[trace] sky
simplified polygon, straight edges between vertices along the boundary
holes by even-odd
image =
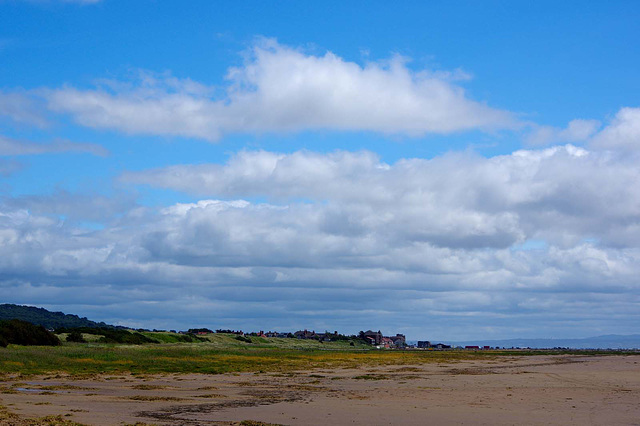
[[[444,340],[569,337],[640,333],[640,59],[640,3],[633,1],[589,2],[566,1],[338,2],[239,2],[124,0],[0,0],[0,302],[38,306],[115,324],[156,329],[219,328],[290,331],[309,329],[350,334],[369,329],[406,334],[408,339]]]

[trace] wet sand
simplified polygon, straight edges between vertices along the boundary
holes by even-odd
[[[251,373],[216,375],[155,375],[151,376],[107,375],[78,379],[57,375],[23,379],[7,377],[0,384],[0,404],[23,419],[51,415],[63,415],[65,419],[91,425],[109,425],[142,423],[163,425],[234,424],[246,420],[288,425],[367,425],[482,424],[573,424],[640,425],[640,356],[558,356],[498,357],[491,359],[408,366],[382,366],[374,368],[299,371],[290,373]]]

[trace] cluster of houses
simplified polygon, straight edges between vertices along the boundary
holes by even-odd
[[[365,331],[361,331],[356,335],[343,335],[337,332],[339,331],[319,333],[305,329],[294,332],[289,332],[263,331],[246,333],[241,330],[221,329],[216,329],[215,333],[233,334],[244,337],[281,338],[310,339],[322,342],[328,342],[340,340],[346,340],[351,341],[358,339],[367,343],[374,347],[381,349],[412,349],[441,350],[454,349],[451,345],[440,343],[433,343],[429,341],[417,341],[417,345],[407,344],[405,335],[401,334],[397,334],[394,336],[384,336],[380,330],[376,331],[369,330]],[[184,334],[194,334],[201,335],[213,333],[215,332],[206,328],[200,328],[177,332]],[[455,349],[477,350],[484,350],[493,349],[489,346],[478,346],[471,345],[467,346],[456,346]]]
[[[234,334],[240,336],[251,336],[267,338],[285,338],[308,339],[317,340],[321,342],[328,342],[338,340],[351,340],[357,338],[379,348],[403,348],[407,347],[405,335],[401,334],[397,334],[394,336],[384,336],[381,331],[374,331],[370,330],[364,331],[360,331],[357,336],[346,336],[338,333],[338,331],[331,332],[318,333],[313,330],[300,330],[293,333],[289,332],[264,331],[245,333],[241,330],[219,329],[215,333]],[[208,332],[212,333],[213,331],[206,329],[191,329],[189,331],[195,334],[204,334]]]
[[[218,333],[233,334],[243,336],[250,336],[266,338],[286,338],[309,339],[324,341],[338,340],[346,337],[341,335],[336,330],[333,334],[328,332],[322,333],[316,333],[315,331],[301,330],[294,333],[289,332],[265,331],[261,330],[258,332],[253,332],[245,333],[241,330],[227,330],[219,329],[215,331]]]
[[[418,341],[417,343],[417,347],[423,349],[451,349],[451,347],[452,346],[441,343],[435,343],[433,344],[429,341]]]
[[[429,350],[443,350],[452,349],[451,345],[440,343],[433,343],[429,341],[417,341],[417,345],[407,344],[405,335],[401,334],[397,334],[393,336],[384,336],[380,330],[376,331],[369,330],[365,331],[361,331],[356,335],[349,336],[338,333],[339,331],[319,333],[305,329],[290,333],[292,332],[263,331],[246,333],[241,330],[219,329],[214,332],[216,333],[233,334],[244,337],[281,338],[310,339],[322,342],[327,342],[341,340],[347,340],[351,341],[358,339],[367,343],[374,347],[381,349],[409,349],[413,348]],[[492,349],[488,346],[465,346],[464,348],[456,345],[455,349],[480,350]],[[196,334],[204,334],[213,333],[213,331],[205,328],[199,329],[190,329],[187,333]]]
[[[435,343],[433,344],[429,341],[417,341],[417,348],[422,349],[451,349],[452,346],[440,343]],[[456,346],[455,349],[478,350],[489,350],[493,348],[489,346],[468,345],[463,347],[459,346]]]
[[[358,339],[367,343],[374,347],[381,349],[409,349],[414,348],[428,350],[442,350],[453,349],[451,345],[440,343],[433,343],[429,341],[417,341],[417,345],[407,344],[405,335],[401,334],[397,334],[393,336],[384,336],[380,330],[376,331],[369,330],[365,331],[361,331],[356,335],[349,336],[338,333],[339,331],[319,333],[305,329],[290,333],[292,332],[263,331],[246,333],[241,330],[219,329],[214,333],[234,334],[243,337],[282,338],[309,339],[325,342],[341,340],[347,340],[351,341]],[[454,349],[481,350],[492,349],[488,346],[467,346],[463,347],[457,346]],[[208,334],[214,331],[204,328],[198,329],[190,329],[187,333],[196,334]]]
[[[296,331],[293,335],[295,338],[302,339],[311,339],[328,342],[334,340],[339,340],[342,336],[336,331],[333,333],[326,332],[324,333],[317,333],[314,331],[309,331],[305,329],[305,330]]]
[[[394,336],[383,336],[381,331],[376,331],[369,330],[365,332],[361,331],[360,332],[358,337],[363,340],[374,346],[381,348],[402,348],[406,347],[406,337],[402,334],[397,334]]]
[[[346,336],[339,334],[336,330],[332,333],[328,332],[318,333],[304,329],[291,333],[266,332],[261,331],[256,335],[259,337],[285,337],[301,339],[311,339],[326,342],[337,340],[346,340],[357,336]],[[376,331],[369,330],[365,332],[361,330],[357,337],[373,346],[380,348],[402,348],[406,347],[406,337],[402,334],[397,334],[394,336],[383,336],[381,331]]]

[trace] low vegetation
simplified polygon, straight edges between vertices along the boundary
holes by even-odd
[[[364,366],[416,364],[435,362],[453,362],[460,359],[494,355],[475,352],[445,352],[372,350],[370,346],[360,345],[351,347],[349,341],[329,342],[321,343],[317,341],[282,338],[251,338],[252,344],[236,340],[235,335],[213,334],[204,336],[207,342],[191,343],[167,343],[140,345],[97,343],[65,343],[61,346],[50,348],[11,345],[2,351],[0,362],[0,373],[31,375],[63,372],[74,375],[87,375],[105,373],[155,374],[160,373],[205,373],[210,374],[244,372],[281,372],[302,371],[314,368],[353,368]],[[150,333],[149,337],[158,340],[167,339],[166,334],[160,339],[156,333]]]
[[[83,426],[82,424],[66,419],[61,415],[25,419],[11,412],[4,406],[0,405],[0,424],[14,426]]]
[[[81,327],[75,328],[60,328],[56,330],[56,333],[61,334],[68,334],[66,341],[79,341],[74,339],[78,339],[78,336],[85,340],[82,334],[88,334],[102,336],[99,340],[100,343],[115,343],[130,344],[161,343],[157,340],[149,337],[137,332],[132,332],[125,329],[103,328]],[[70,340],[69,340],[69,336],[75,336]]]
[[[157,342],[164,343],[191,343],[206,342],[209,341],[205,338],[200,337],[193,334],[183,334],[168,332],[141,332],[139,333]]]
[[[66,337],[66,341],[69,342],[83,343],[87,343],[87,340],[86,340],[81,332],[77,330],[72,330]]]

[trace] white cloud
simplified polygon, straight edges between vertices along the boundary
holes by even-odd
[[[627,150],[638,150],[640,147],[640,108],[634,108],[626,107],[619,110],[613,120],[600,132],[592,139],[592,145],[597,148],[626,151]]]
[[[640,108],[622,107],[615,115],[602,129],[600,121],[578,119],[571,121],[566,128],[562,129],[550,126],[536,126],[530,134],[525,137],[525,142],[531,145],[542,145],[560,142],[568,142],[585,143],[593,149],[624,153],[636,151],[640,148]]]
[[[569,142],[574,143],[587,141],[590,137],[594,135],[600,126],[600,122],[596,120],[591,120],[578,119],[570,121],[566,128],[562,129],[550,126],[539,126],[534,128],[533,132],[524,139],[529,145],[543,145],[562,142],[564,143]]]
[[[638,236],[634,223],[639,212],[640,190],[628,183],[639,180],[640,174],[633,159],[621,159],[567,145],[536,151],[521,151],[488,159],[467,154],[450,154],[430,160],[406,159],[391,165],[382,163],[370,152],[338,152],[323,154],[302,151],[286,155],[261,151],[243,151],[234,156],[225,164],[184,165],[124,174],[122,181],[178,190],[205,197],[265,197],[277,203],[303,199],[328,205],[322,225],[336,234],[368,234],[382,229],[393,237],[413,241],[425,241],[438,246],[457,247],[507,247],[527,239],[551,240],[556,244],[574,244],[587,237],[598,237],[606,244],[625,245]]]
[[[12,92],[4,92],[0,91],[0,118],[6,117],[18,123],[33,125],[40,127],[45,127],[48,123],[40,106],[30,93]]]
[[[61,223],[65,225],[88,222],[110,222],[121,213],[129,210],[135,207],[135,200],[131,194],[119,193],[110,197],[94,193],[72,193],[62,190],[57,190],[49,195],[23,195],[16,197],[6,197],[1,201],[5,208],[11,210],[28,212],[34,215],[53,216],[65,218]]]
[[[444,134],[475,129],[492,130],[517,127],[518,123],[510,112],[498,110],[468,98],[461,87],[454,84],[452,76],[424,71],[416,72],[407,67],[405,59],[395,57],[385,63],[369,63],[363,66],[343,59],[330,52],[322,56],[313,56],[279,44],[272,40],[264,40],[255,45],[243,66],[230,69],[228,75],[229,84],[223,97],[213,97],[210,90],[189,80],[180,80],[166,76],[148,79],[146,74],[137,85],[115,85],[88,90],[67,87],[48,92],[49,107],[54,111],[71,114],[79,124],[91,127],[117,130],[132,134],[174,135],[215,140],[229,133],[294,132],[311,129],[368,131],[416,136],[432,133]]]
[[[109,153],[105,148],[100,145],[88,143],[80,143],[68,141],[69,140],[59,139],[49,143],[40,143],[15,139],[4,137],[0,135],[0,155],[8,156],[34,155],[51,153],[74,152],[86,153],[101,156],[105,156]]]

